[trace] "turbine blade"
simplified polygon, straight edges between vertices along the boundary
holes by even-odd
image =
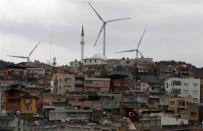
[[[140,39],[137,46],[137,50],[138,50],[143,38],[146,31],[146,29],[145,29],[141,37],[140,38]]]
[[[118,21],[130,19],[133,19],[131,18],[121,18],[117,19],[112,19],[105,22],[108,23]]]
[[[97,37],[95,43],[94,42],[94,47],[95,47],[98,40],[104,28],[105,24],[104,23],[101,27]]]
[[[137,53],[141,55],[142,58],[144,58],[143,54],[138,50],[136,50]]]
[[[31,51],[28,56],[29,57],[30,57],[37,47],[40,43],[40,40]]]
[[[11,55],[6,55],[10,57],[23,58],[28,58],[24,56],[19,56]]]
[[[89,1],[88,3],[93,10],[96,14],[100,20],[104,22],[103,18],[102,18],[92,5]]]
[[[134,50],[128,50],[116,52],[114,53],[120,53],[129,52],[133,52],[138,50],[136,49],[132,49]]]

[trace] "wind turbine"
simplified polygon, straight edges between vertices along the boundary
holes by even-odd
[[[103,23],[101,27],[95,42],[94,44],[94,48],[103,30],[104,35],[103,33],[103,54],[105,57],[106,51],[106,24],[109,23],[123,20],[130,19],[132,18],[123,18],[113,19],[105,21],[99,14],[95,9],[90,2],[88,2],[90,6],[98,17],[102,22]]]
[[[11,55],[7,55],[7,56],[19,58],[23,59],[27,59],[27,62],[30,62],[30,57],[35,50],[38,46],[40,44],[40,40],[31,51],[28,56],[19,56]]]
[[[145,57],[143,55],[139,50],[140,45],[145,34],[146,30],[147,29],[145,29],[141,37],[140,38],[139,43],[138,41],[137,48],[135,49],[128,50],[117,52],[114,53],[121,53],[128,52],[132,52],[136,51],[136,60],[138,58],[138,54],[142,55],[141,56],[141,58]]]

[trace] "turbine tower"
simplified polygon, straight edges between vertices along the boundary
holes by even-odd
[[[135,49],[128,50],[117,52],[114,53],[121,53],[128,52],[132,52],[136,51],[136,59],[138,59],[138,54],[142,55],[141,56],[141,58],[145,57],[143,55],[139,50],[140,45],[145,34],[146,30],[147,29],[145,29],[141,37],[140,38],[139,43],[138,41],[137,48]]]
[[[95,42],[94,44],[94,48],[103,30],[103,54],[105,57],[106,53],[106,24],[111,22],[122,21],[120,20],[132,19],[130,18],[125,18],[113,19],[105,21],[99,14],[95,9],[90,2],[88,2],[90,6],[98,17],[102,22],[103,23],[101,27]]]
[[[84,33],[83,24],[82,26],[81,39],[80,43],[81,45],[81,62],[84,58],[84,47],[85,43],[84,38]]]
[[[7,55],[7,56],[19,58],[23,59],[27,59],[27,62],[30,62],[30,58],[33,53],[40,43],[40,40],[31,51],[28,56],[21,56],[11,55]]]

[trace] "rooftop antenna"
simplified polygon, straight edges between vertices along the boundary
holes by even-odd
[[[142,36],[141,36],[139,41],[137,45],[137,48],[135,49],[128,50],[116,52],[114,53],[121,53],[128,52],[132,52],[136,51],[136,59],[138,59],[138,54],[142,57],[140,58],[144,58],[143,54],[139,51],[139,48],[141,43],[146,31],[146,28],[142,34]]]
[[[103,23],[101,27],[95,42],[94,44],[94,48],[103,30],[104,35],[103,33],[103,54],[105,57],[106,53],[106,24],[109,23],[123,20],[130,19],[132,18],[123,18],[113,19],[105,21],[99,14],[95,9],[90,2],[88,2],[90,6],[98,17],[102,22]]]
[[[19,58],[23,59],[27,59],[27,62],[30,62],[30,58],[33,53],[40,43],[40,40],[30,52],[28,55],[29,56],[21,56],[11,55],[7,55],[7,56]]]

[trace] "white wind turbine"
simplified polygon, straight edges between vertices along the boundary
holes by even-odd
[[[143,55],[139,50],[140,45],[145,34],[146,30],[145,29],[141,37],[140,38],[140,39],[137,45],[137,48],[135,49],[128,50],[116,52],[114,53],[121,53],[128,52],[132,52],[136,51],[136,60],[138,58],[138,54],[142,55],[141,56],[141,58],[145,57]]]
[[[38,46],[40,44],[40,40],[31,51],[28,56],[21,56],[11,55],[7,55],[7,56],[19,58],[23,59],[27,59],[27,62],[30,62],[30,57],[35,50]]]
[[[113,19],[105,21],[99,14],[95,9],[90,2],[88,2],[90,6],[96,14],[98,17],[102,22],[103,23],[101,27],[98,35],[94,44],[94,46],[95,46],[103,30],[104,35],[103,33],[103,54],[105,57],[106,53],[106,24],[111,22],[122,21],[120,20],[132,19],[130,18],[123,18]]]

